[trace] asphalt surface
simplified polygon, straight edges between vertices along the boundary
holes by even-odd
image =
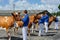
[[[60,21],[59,24],[59,30],[55,30],[54,27],[54,23],[51,24],[53,25],[51,25],[49,30],[47,34],[40,36],[38,36],[38,31],[37,30],[33,33],[31,33],[30,38],[28,35],[28,40],[60,40]],[[21,32],[22,28],[19,28],[16,35],[13,30],[13,29],[14,28],[10,29],[11,36],[11,40],[23,40],[22,37],[23,39],[22,34],[22,30]],[[7,40],[7,34],[5,30],[0,30],[0,40]]]

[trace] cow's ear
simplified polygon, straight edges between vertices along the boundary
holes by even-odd
[[[17,13],[20,14],[20,12]]]
[[[13,12],[12,14],[11,12],[12,16],[14,16]]]

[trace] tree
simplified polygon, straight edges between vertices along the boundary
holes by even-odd
[[[60,11],[60,3],[58,7],[59,9]]]

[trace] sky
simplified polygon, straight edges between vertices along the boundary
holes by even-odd
[[[0,0],[0,10],[13,10],[13,4],[15,4],[15,10],[48,10],[50,12],[55,12],[59,11],[58,6],[60,4],[60,0]]]

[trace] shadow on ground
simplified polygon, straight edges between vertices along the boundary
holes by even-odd
[[[57,33],[56,35],[51,38],[54,40],[60,40],[60,33]]]
[[[57,34],[51,34],[49,33],[44,36],[53,36]]]
[[[24,40],[21,38],[12,36],[11,39],[12,40]],[[0,39],[8,39],[8,37],[0,37]]]
[[[56,30],[56,29],[52,28],[49,28],[49,30]],[[57,29],[57,30],[60,30],[60,29]]]

